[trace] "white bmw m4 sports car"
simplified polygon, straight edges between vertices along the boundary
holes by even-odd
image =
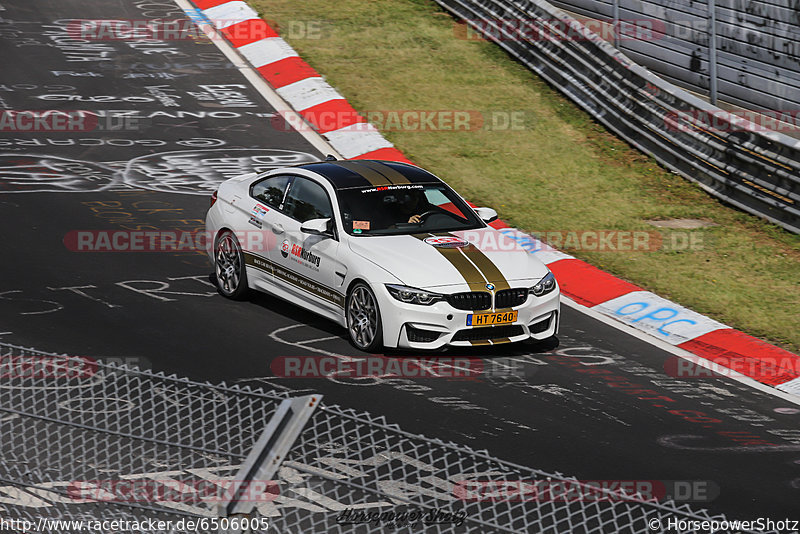
[[[220,294],[238,300],[250,289],[264,291],[333,320],[347,329],[352,345],[367,352],[386,348],[439,349],[448,346],[486,345],[552,338],[558,331],[560,306],[558,286],[549,268],[488,224],[498,216],[491,208],[474,209],[440,179],[417,166],[389,161],[359,160],[329,160],[240,176],[223,182],[213,196],[205,226],[214,243],[209,252]]]

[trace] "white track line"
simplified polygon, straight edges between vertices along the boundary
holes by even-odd
[[[562,294],[562,303],[586,315],[645,342],[657,348],[670,353],[715,372],[719,374],[719,365],[711,361],[659,339],[626,324],[615,320],[588,307],[582,305],[570,299]],[[800,405],[800,396],[785,392],[757,381],[733,370],[725,370],[724,376],[731,379],[794,404]]]
[[[210,25],[195,21],[205,34],[235,67],[241,72],[254,88],[274,109],[282,114],[288,124],[306,124],[304,119],[281,97],[273,89],[261,76],[239,53],[229,42]],[[331,154],[339,159],[343,159],[341,154],[337,151],[317,132],[309,126],[298,130],[300,134],[320,152],[324,155]],[[176,4],[186,13],[194,13],[198,10],[187,0],[175,0]]]

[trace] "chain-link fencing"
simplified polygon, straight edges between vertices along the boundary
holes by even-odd
[[[77,520],[206,520],[195,532],[217,532],[208,521],[218,516],[220,497],[278,406],[290,393],[208,383],[87,359],[60,356],[0,343],[0,437],[0,518],[30,521],[34,529],[62,534],[81,531],[62,525],[57,528],[40,523],[44,519]],[[257,516],[270,524],[256,532],[305,533],[393,532],[636,533],[666,531],[670,521],[723,521],[686,506],[634,492],[588,487],[574,478],[509,463],[465,446],[405,432],[382,417],[323,403],[315,412],[279,469],[275,487],[265,485],[262,493],[249,495]],[[571,489],[572,497],[545,498],[533,488],[546,483],[552,497],[553,485]],[[141,532],[186,532],[174,527],[162,530],[142,528]]]

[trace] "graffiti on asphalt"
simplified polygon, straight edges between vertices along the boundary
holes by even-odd
[[[280,167],[316,161],[318,157],[305,152],[274,149],[211,149],[198,147],[219,146],[219,140],[209,139],[196,139],[195,149],[157,153],[140,156],[125,162],[95,162],[42,154],[0,154],[0,193],[61,192],[92,192],[125,189],[143,189],[164,192],[190,194],[208,194],[215,190],[222,181],[238,175],[253,172],[263,172]]]

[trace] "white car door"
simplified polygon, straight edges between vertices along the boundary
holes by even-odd
[[[341,315],[344,305],[344,296],[341,292],[341,284],[346,269],[338,257],[340,243],[335,233],[334,215],[330,196],[323,185],[307,177],[295,176],[289,186],[282,209],[271,218],[272,228],[277,237],[277,246],[272,251],[271,257],[276,284],[281,286],[299,301],[310,305],[328,314]],[[300,228],[305,221],[322,218],[331,218],[331,235],[314,235],[303,233]]]
[[[237,199],[236,228],[245,257],[245,262],[248,267],[248,276],[251,284],[257,287],[266,285],[270,286],[274,284],[273,267],[270,262],[271,250],[277,246],[281,239],[273,233],[271,221],[276,215],[283,204],[288,185],[292,177],[288,175],[276,175],[254,182],[250,187],[249,195],[243,199]]]

